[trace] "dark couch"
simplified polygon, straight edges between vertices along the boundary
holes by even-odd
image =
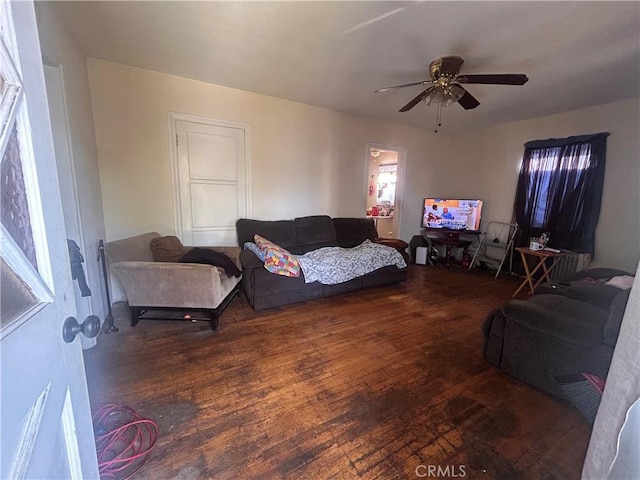
[[[253,242],[256,233],[294,254],[303,254],[316,249],[329,246],[338,246],[346,248],[357,246],[367,239],[377,241],[377,232],[372,219],[358,218],[332,218],[328,216],[309,216],[290,220],[264,221],[249,219],[239,219],[236,224],[238,242],[241,247],[247,242]],[[243,272],[242,285],[250,304],[257,310],[348,292],[364,288],[394,284],[405,281],[407,277],[407,267],[400,269],[394,266],[384,267],[368,274],[343,283],[332,285],[324,285],[318,282],[306,284],[303,277],[289,277],[273,274],[265,269],[262,261],[251,251],[244,249],[239,254]],[[405,250],[402,254],[408,263],[408,256]]]
[[[560,283],[550,282],[539,287],[535,295],[526,300],[512,300],[489,313],[483,324],[484,343],[483,354],[486,360],[508,374],[530,385],[560,398],[566,398],[557,379],[562,376],[590,373],[606,378],[630,291],[603,284],[605,279],[619,275],[633,275],[624,271],[609,269],[592,269],[575,275]]]

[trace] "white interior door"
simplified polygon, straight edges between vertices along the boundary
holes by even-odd
[[[12,3],[2,1],[0,16],[0,142],[2,193],[0,236],[1,305],[0,332],[0,478],[99,478],[85,373],[79,339],[69,343],[63,341],[63,322],[75,313],[74,297],[66,241],[66,235],[55,162],[41,57],[33,4],[23,1]]]
[[[235,223],[238,218],[245,217],[249,214],[248,155],[248,126],[205,123],[175,118],[177,173],[175,181],[176,194],[177,233],[185,245],[237,245]]]

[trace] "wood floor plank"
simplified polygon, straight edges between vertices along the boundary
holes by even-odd
[[[405,284],[366,290],[255,313],[243,296],[237,297],[221,317],[219,331],[213,333],[208,324],[179,321],[142,321],[134,329],[128,325],[127,309],[116,309],[119,332],[100,336],[97,347],[84,353],[93,410],[107,403],[130,406],[159,424],[160,435],[150,458],[135,479],[261,479],[284,478],[335,479],[371,479],[416,478],[416,467],[447,467],[450,479],[463,467],[467,478],[508,479],[578,479],[591,430],[574,408],[505,375],[483,361],[481,324],[488,311],[508,301],[519,280],[506,276],[494,280],[490,274],[443,267],[412,266]]]

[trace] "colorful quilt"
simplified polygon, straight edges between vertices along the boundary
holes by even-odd
[[[298,277],[300,274],[300,267],[296,257],[285,249],[264,238],[255,233],[254,240],[257,246],[262,252],[264,256],[264,268],[270,272],[275,274],[292,277]]]

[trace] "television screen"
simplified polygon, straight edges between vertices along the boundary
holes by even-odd
[[[460,230],[478,231],[480,227],[481,213],[483,202],[480,200],[471,200],[451,199],[425,198],[422,213],[422,228],[441,228]]]

